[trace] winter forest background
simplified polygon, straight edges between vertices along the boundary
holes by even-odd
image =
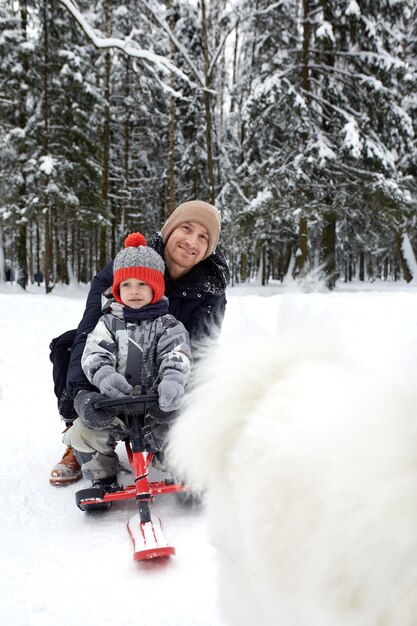
[[[47,293],[59,282],[89,281],[96,270],[117,253],[127,232],[140,229],[149,238],[178,203],[197,197],[214,203],[223,215],[222,245],[230,263],[234,284],[257,277],[263,282],[301,276],[319,267],[331,289],[337,280],[412,280],[415,269],[417,194],[417,6],[414,0],[202,0],[198,1],[175,0],[0,0],[0,281],[14,279],[24,288],[29,282],[44,283]]]

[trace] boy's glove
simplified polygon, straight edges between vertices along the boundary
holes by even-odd
[[[177,370],[166,370],[158,387],[159,402],[158,403],[163,412],[168,412],[176,410],[179,408],[184,394],[184,389],[186,381],[185,375]]]
[[[123,376],[115,371],[113,367],[109,366],[103,366],[95,374],[93,378],[93,384],[99,389],[102,394],[104,394],[110,398],[117,398],[131,395],[132,387]]]
[[[105,407],[98,409],[94,409],[94,404],[97,402],[108,398],[97,392],[84,391],[79,391],[74,400],[74,407],[81,420],[89,427],[98,430],[109,428],[114,418],[118,414],[118,409],[114,407]]]

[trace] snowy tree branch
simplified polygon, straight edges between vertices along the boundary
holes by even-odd
[[[255,15],[258,16],[265,15],[273,11],[283,5],[284,1],[285,0],[280,0],[280,1],[268,6],[267,8],[263,9],[259,9],[255,11]]]
[[[325,106],[340,114],[348,123],[351,119],[351,114],[349,114],[344,110],[337,106],[331,103],[329,100],[312,93],[311,91],[307,91],[301,88],[299,92],[303,93],[306,99],[310,98],[323,106]],[[355,112],[356,115],[359,116],[359,112]]]
[[[244,200],[245,204],[250,204],[250,200],[244,193],[242,189],[238,183],[232,180],[230,181],[230,185],[234,187],[240,197]]]
[[[72,15],[85,33],[93,43],[96,48],[101,49],[109,49],[114,48],[119,49],[127,55],[144,61],[156,67],[165,73],[169,73],[173,72],[190,84],[194,85],[186,75],[167,58],[153,53],[140,47],[129,39],[123,39],[112,37],[108,38],[100,36],[96,32],[87,22],[81,13],[71,0],[58,0]],[[201,84],[201,77],[197,76]]]
[[[237,26],[237,20],[228,30],[225,34],[222,40],[219,44],[212,58],[208,72],[208,77],[210,78],[211,77],[215,67],[217,61],[219,56],[221,53],[225,45],[227,39],[230,34]]]
[[[356,167],[340,161],[332,163],[333,170],[337,170],[341,172],[350,176],[354,175],[354,176],[368,181],[371,180],[375,181],[380,178],[380,174],[372,171],[361,168]]]
[[[185,49],[180,43],[175,36],[166,21],[159,17],[148,3],[146,0],[142,0],[142,3],[146,8],[152,15],[157,23],[161,26],[177,49],[180,52],[192,71],[195,76],[202,87],[204,87],[204,79],[202,75],[198,70]]]

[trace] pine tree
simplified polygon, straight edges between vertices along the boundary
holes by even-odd
[[[271,5],[257,1],[252,11],[254,25],[250,27],[247,43],[242,46],[244,67],[251,67],[254,80],[244,71],[235,91],[246,96],[241,123],[241,162],[235,187],[241,190],[245,220],[252,210],[254,217],[251,226],[252,250],[266,241],[269,257],[278,249],[285,257],[285,246],[280,246],[279,235],[285,233],[285,242],[292,242],[297,255],[312,260],[320,255],[329,287],[333,286],[339,272],[338,266],[346,262],[337,241],[339,224],[351,221],[365,225],[372,210],[384,215],[384,220],[375,220],[379,231],[386,222],[391,224],[391,254],[393,250],[396,216],[408,209],[412,197],[401,167],[402,158],[411,150],[414,139],[410,117],[402,106],[401,86],[407,68],[401,58],[402,41],[394,35],[403,25],[408,2],[398,3],[394,10],[384,2],[361,3],[360,9],[355,1],[336,3],[326,0],[306,0],[300,3],[302,30],[290,2]],[[373,241],[369,239],[366,251],[374,254]],[[355,245],[351,239],[350,260]]]
[[[28,230],[36,206],[32,191],[31,183],[34,173],[34,165],[37,155],[37,148],[33,136],[33,129],[39,114],[37,108],[38,93],[37,86],[37,74],[29,60],[36,57],[36,41],[29,36],[29,9],[33,10],[33,4],[25,0],[19,3],[2,6],[0,16],[2,27],[0,41],[1,75],[0,84],[0,129],[1,135],[0,162],[1,172],[0,197],[1,215],[6,241],[6,264],[20,285],[25,288],[27,284],[29,271]]]

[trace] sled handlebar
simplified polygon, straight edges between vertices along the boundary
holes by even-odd
[[[152,394],[150,395],[129,396],[113,399],[104,399],[94,403],[93,408],[98,409],[106,407],[113,407],[126,413],[137,413],[144,414],[148,406],[158,402],[158,394]]]

